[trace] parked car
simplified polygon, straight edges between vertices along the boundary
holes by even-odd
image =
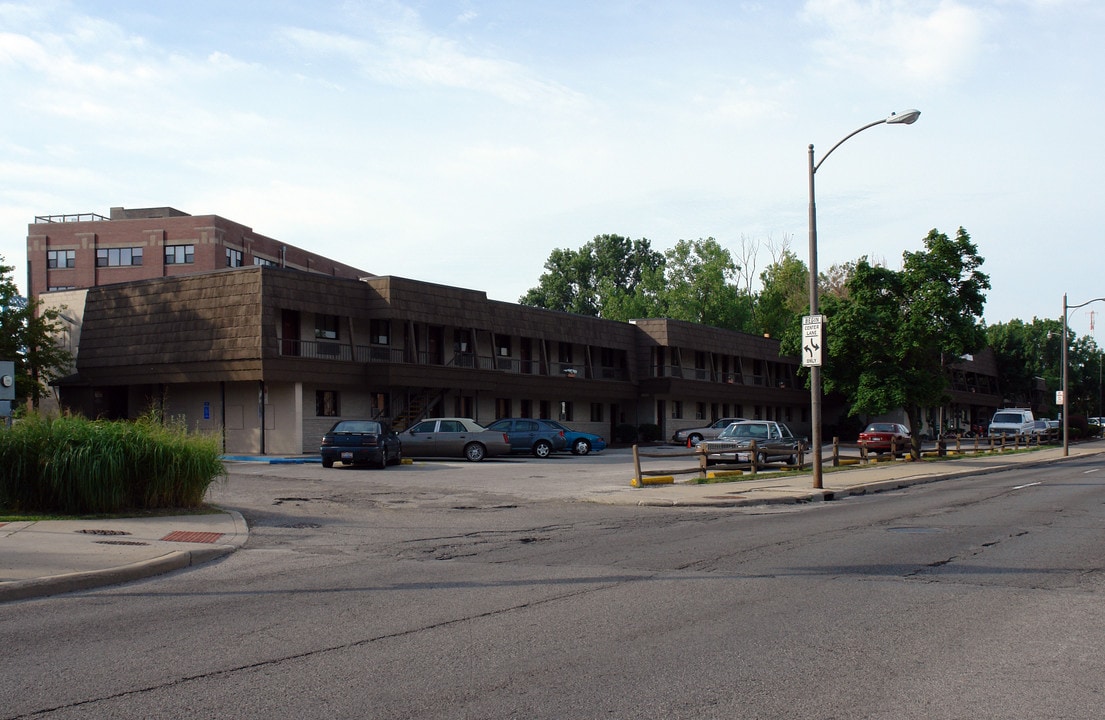
[[[898,423],[882,422],[876,422],[869,425],[859,436],[858,443],[866,446],[868,450],[881,454],[891,451],[892,445],[896,451],[906,452],[910,448],[911,440],[909,430],[903,425]]]
[[[719,419],[707,426],[702,427],[678,430],[672,435],[672,442],[679,445],[686,445],[697,446],[703,439],[716,439],[732,423],[745,421],[745,418],[729,417]]]
[[[480,461],[487,457],[506,455],[511,451],[510,442],[506,433],[487,429],[469,418],[432,418],[423,420],[400,434],[404,453],[409,457],[463,457],[470,461]]]
[[[715,440],[703,440],[698,447],[709,456],[720,454],[733,454],[738,461],[751,460],[750,455],[753,440],[755,441],[757,464],[765,464],[773,460],[782,459],[792,465],[796,464],[799,451],[807,449],[805,440],[795,437],[786,425],[773,421],[746,420],[730,424]]]
[[[567,445],[567,449],[576,455],[587,455],[592,452],[601,452],[608,445],[603,437],[595,434],[574,430],[559,422],[549,420],[551,424],[563,430]]]
[[[348,465],[370,464],[382,469],[386,468],[388,464],[400,464],[402,456],[402,444],[397,433],[393,431],[384,423],[374,420],[338,420],[324,435],[319,449],[323,467],[330,468],[337,462]]]
[[[547,458],[555,451],[563,450],[568,446],[564,431],[549,420],[523,418],[519,419],[503,418],[490,424],[487,429],[505,433],[508,436],[512,452],[530,453],[539,458]]]

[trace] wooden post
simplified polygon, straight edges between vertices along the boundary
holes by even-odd
[[[758,468],[757,444],[755,439],[752,439],[750,445],[750,471],[752,475],[756,475]]]
[[[708,458],[707,453],[700,449],[696,451],[700,454],[699,460],[700,466],[700,476],[702,480],[706,479],[708,475]]]
[[[833,459],[832,463],[833,467],[839,467],[840,460],[839,453],[839,438],[834,435],[833,442],[833,448],[832,453]]]
[[[632,452],[634,464],[635,480],[638,487],[643,486],[643,479],[641,469],[639,454],[639,446],[635,443],[632,447]]]

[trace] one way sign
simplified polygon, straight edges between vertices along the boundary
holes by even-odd
[[[824,343],[824,335],[823,330],[824,318],[823,314],[803,316],[802,326],[803,330],[803,344],[802,356],[803,366],[822,366],[822,351]]]

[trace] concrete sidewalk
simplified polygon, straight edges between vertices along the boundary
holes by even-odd
[[[145,518],[38,521],[0,523],[0,602],[24,599],[125,582],[164,573],[219,558],[243,546],[248,539],[248,528],[240,513],[232,512]],[[1066,459],[1059,448],[911,462],[902,460],[882,462],[865,466],[825,467],[822,489],[813,489],[811,474],[741,476],[730,481],[707,484],[683,482],[634,488],[579,497],[580,501],[643,506],[688,507],[727,507],[829,500],[963,476],[989,473],[1080,458],[1105,453],[1105,440],[1073,444]],[[673,465],[686,467],[686,458],[672,458]]]
[[[217,512],[208,514],[137,518],[33,521],[0,523],[0,602],[54,594],[125,582],[164,573],[222,557],[242,546],[248,538],[248,527],[238,512]]]

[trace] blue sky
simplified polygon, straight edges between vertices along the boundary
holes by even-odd
[[[913,126],[876,126],[847,141],[817,171],[819,268],[869,255],[895,268],[933,227],[952,236],[961,225],[973,236],[993,284],[984,318],[990,323],[1060,316],[1064,291],[1071,305],[1105,295],[1102,119],[1105,115],[1105,4],[1095,0],[872,0],[617,2],[422,1],[272,2],[71,2],[0,2],[0,255],[25,278],[25,237],[35,214],[108,213],[110,207],[172,206],[194,214],[218,214],[265,234],[367,270],[482,290],[495,299],[514,301],[536,283],[553,248],[576,248],[604,232],[646,238],[660,251],[683,239],[713,237],[736,253],[742,242],[760,245],[756,273],[771,260],[767,246],[786,243],[807,262],[807,145],[814,143],[818,158],[849,132],[895,111],[918,107],[923,115]],[[1071,328],[1104,342],[1105,302],[1070,312]]]

